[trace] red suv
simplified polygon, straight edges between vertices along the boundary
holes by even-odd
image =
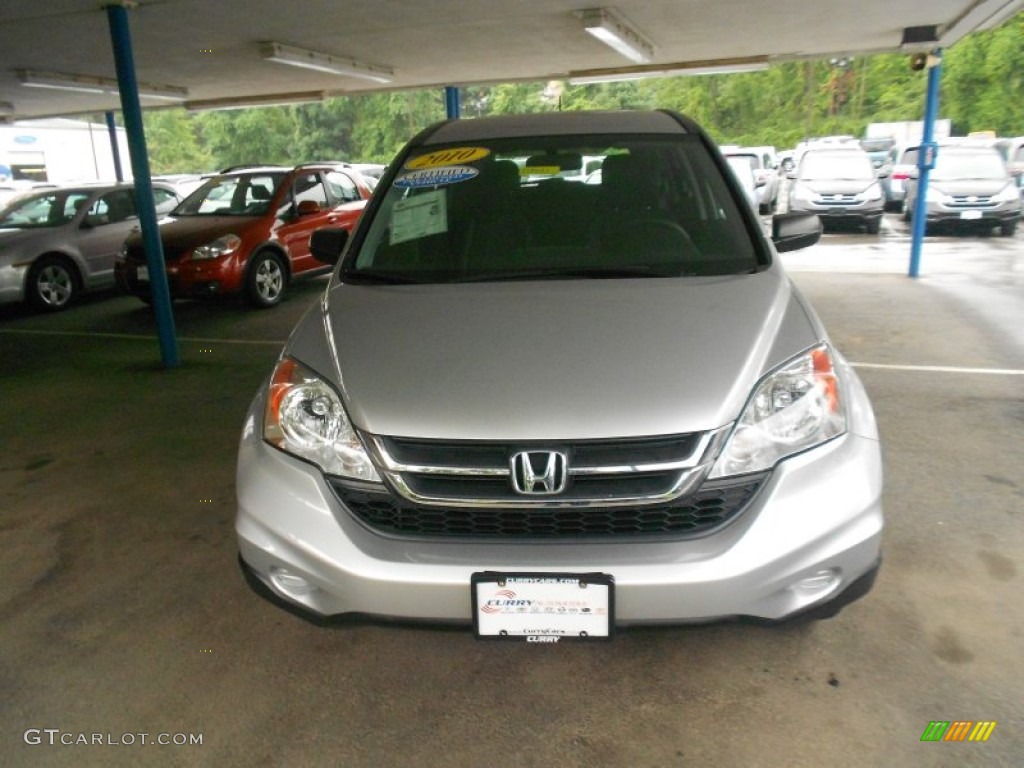
[[[293,168],[269,166],[231,168],[209,179],[159,223],[171,298],[205,297],[240,293],[253,306],[266,308],[278,304],[293,276],[329,270],[309,253],[309,237],[314,229],[326,226],[352,229],[372,192],[361,173],[343,163],[308,163]],[[115,268],[120,286],[148,302],[151,294],[141,232],[135,231],[127,238]]]

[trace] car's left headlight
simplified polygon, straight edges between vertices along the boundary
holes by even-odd
[[[992,201],[997,203],[1014,202],[1018,200],[1020,196],[1020,193],[1018,187],[1011,183],[1006,186],[998,193],[991,198]]]
[[[265,441],[281,450],[317,465],[326,473],[353,479],[375,482],[381,481],[347,415],[338,394],[325,380],[292,358],[284,357],[278,363],[272,375],[266,396],[263,435]]]
[[[816,446],[846,432],[846,414],[839,380],[834,370],[832,353],[827,344],[821,344],[794,358],[763,378],[755,388],[710,474],[711,478],[729,476],[770,469],[780,459]]]
[[[210,242],[193,249],[192,256],[192,260],[207,260],[214,259],[232,252],[238,249],[242,242],[241,238],[233,234],[226,234]]]

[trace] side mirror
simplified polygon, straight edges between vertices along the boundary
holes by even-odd
[[[314,231],[310,238],[310,252],[315,259],[325,264],[332,265],[337,264],[347,242],[349,234],[348,230],[337,228],[321,228]]]
[[[312,215],[320,212],[321,209],[319,204],[315,201],[311,200],[304,200],[299,202],[296,208],[296,213],[297,217],[302,217]]]
[[[822,224],[817,214],[809,213],[786,213],[773,216],[772,221],[772,240],[779,253],[792,251],[808,247],[818,242],[823,230]]]

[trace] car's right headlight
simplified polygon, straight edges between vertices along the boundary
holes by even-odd
[[[381,480],[346,414],[338,394],[325,380],[292,358],[283,357],[275,367],[266,395],[263,435],[265,441],[283,451],[316,464],[326,473],[353,479],[377,482]]]
[[[846,432],[846,416],[839,380],[834,369],[832,353],[827,344],[821,344],[799,355],[763,378],[755,388],[709,476],[714,478],[767,470],[783,458],[816,446]]]

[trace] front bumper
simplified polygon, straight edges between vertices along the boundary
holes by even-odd
[[[781,463],[739,520],[714,533],[697,539],[545,543],[414,540],[386,537],[366,529],[341,505],[317,469],[265,444],[259,436],[263,401],[259,397],[250,411],[240,447],[237,481],[238,509],[236,524],[240,556],[250,571],[280,599],[318,616],[354,613],[412,620],[471,622],[470,575],[480,571],[603,572],[615,579],[616,624],[693,623],[741,617],[772,621],[815,610],[826,612],[859,595],[854,584],[869,585],[879,562],[883,521],[881,504],[882,470],[878,441],[850,433]]]
[[[884,212],[883,204],[881,200],[871,204],[860,203],[842,206],[836,205],[823,205],[806,202],[792,202],[790,206],[790,212],[816,213],[823,222],[854,222],[865,223],[880,220]]]
[[[25,294],[26,274],[28,270],[28,266],[24,264],[18,265],[9,264],[0,266],[0,304],[20,302],[24,299]]]
[[[997,206],[984,208],[951,207],[939,202],[927,201],[926,206],[926,222],[931,223],[939,223],[956,224],[966,226],[992,226],[1014,222],[1021,218],[1021,206],[1010,203],[1004,203]]]
[[[168,287],[171,296],[177,298],[196,298],[234,292],[240,289],[239,276],[229,260],[215,260],[198,262],[185,261],[168,263],[166,269]],[[115,275],[118,286],[127,292],[137,295],[149,295],[150,285],[147,266],[132,260],[118,262],[115,266]]]

